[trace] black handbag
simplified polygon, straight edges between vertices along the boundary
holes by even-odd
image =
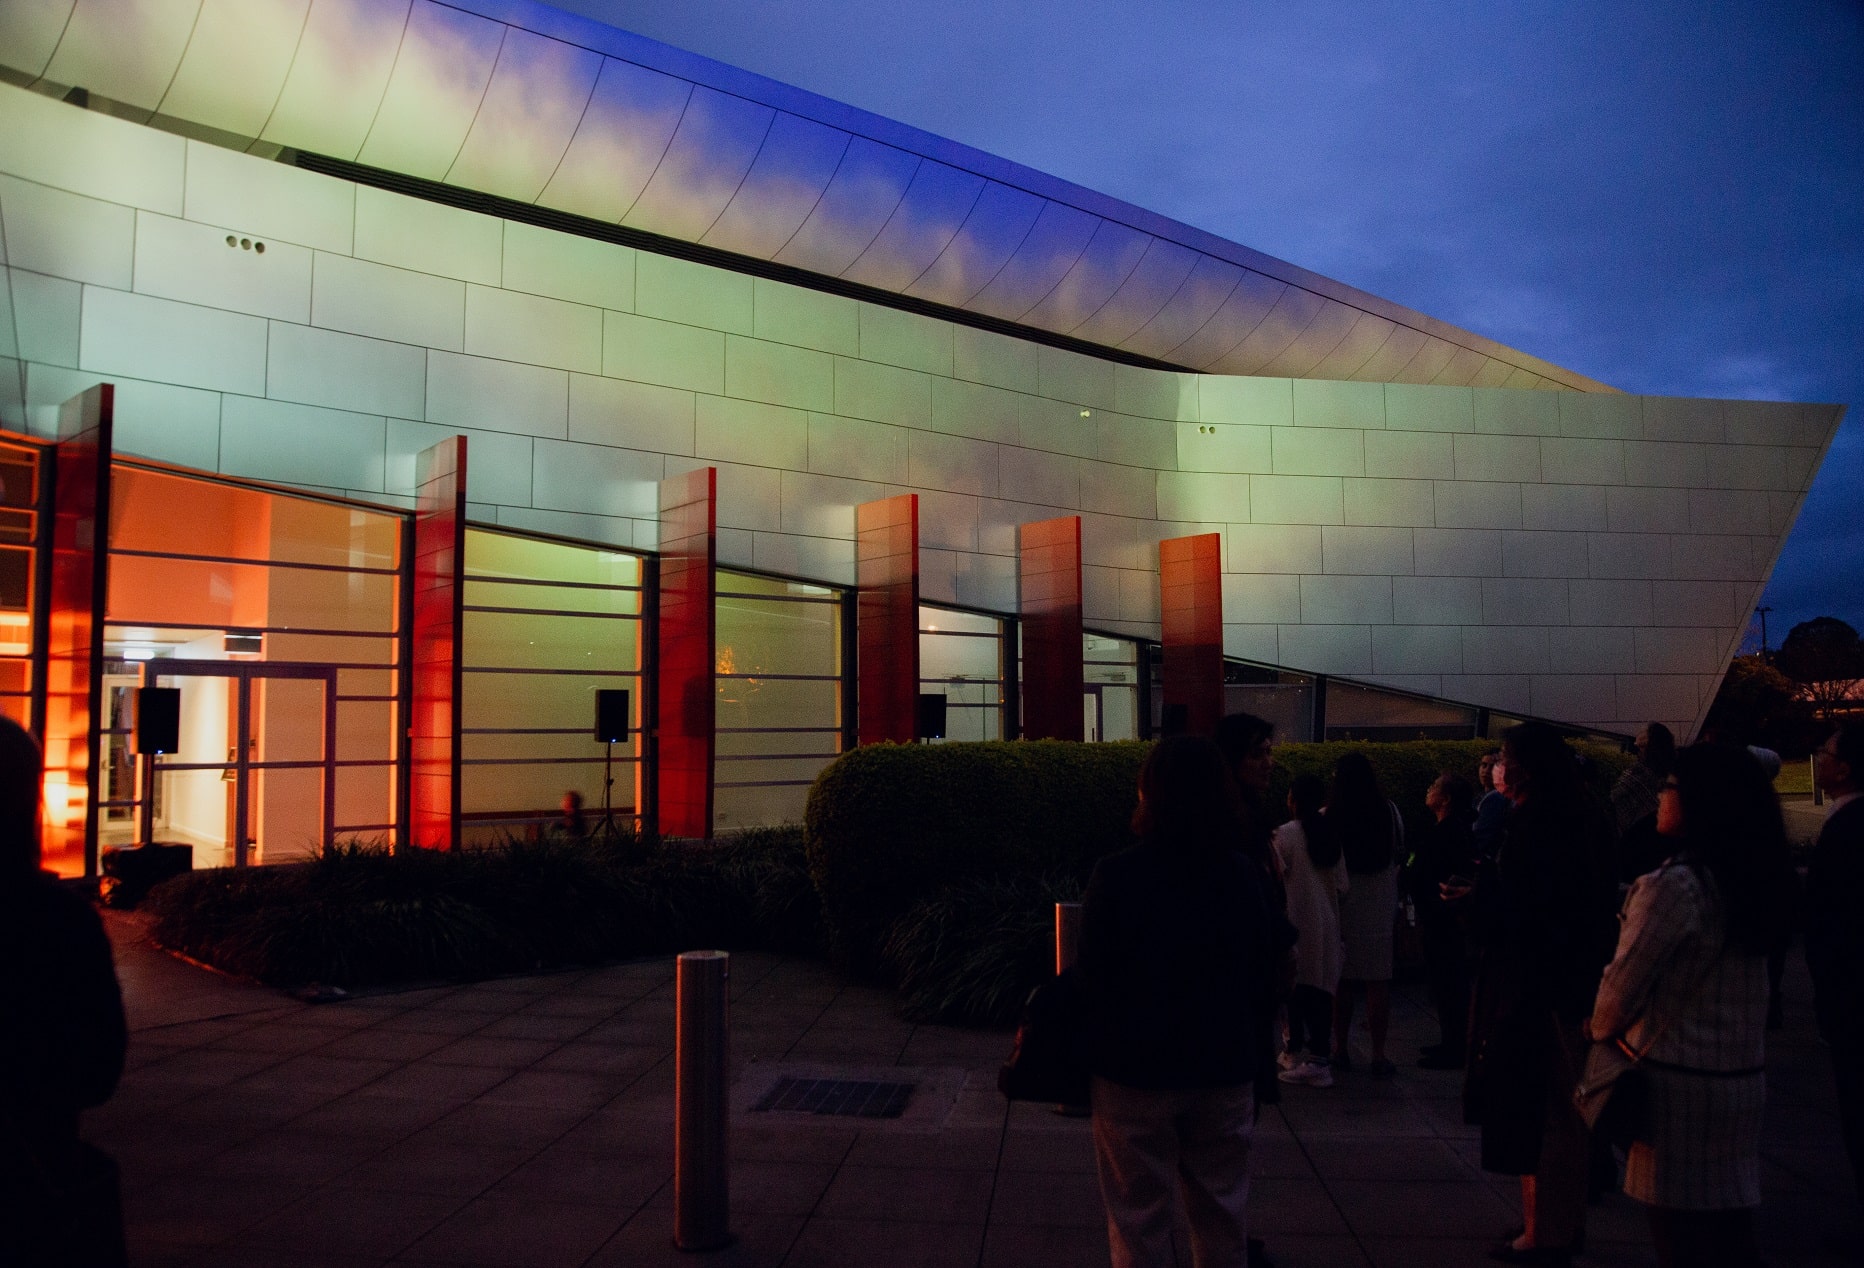
[[[1026,1100],[1068,1105],[1086,1105],[1089,1101],[1090,1076],[1082,1055],[1086,1005],[1075,977],[1071,970],[1035,988],[1027,998],[1009,1058],[1000,1067],[997,1087],[1008,1100]]]
[[[1631,1051],[1621,1038],[1594,1041],[1586,1055],[1584,1071],[1574,1094],[1574,1104],[1594,1135],[1619,1148],[1628,1149],[1634,1142],[1648,1138],[1651,1126],[1649,1077],[1638,1067],[1642,1055]]]

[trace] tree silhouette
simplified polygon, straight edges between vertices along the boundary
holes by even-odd
[[[1822,615],[1794,626],[1783,641],[1774,662],[1778,669],[1797,684],[1822,715],[1829,715],[1833,707],[1847,698],[1864,676],[1864,642],[1855,628],[1840,619]]]

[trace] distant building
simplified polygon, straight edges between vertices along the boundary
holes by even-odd
[[[376,836],[437,844],[552,817],[569,787],[599,816],[611,756],[615,806],[683,834],[796,817],[815,772],[848,744],[884,737],[1142,736],[1244,706],[1274,715],[1287,735],[1477,735],[1524,715],[1620,734],[1657,719],[1688,736],[1706,709],[1843,412],[1839,406],[1636,397],[1209,234],[888,120],[523,0],[244,0],[239,4],[10,0],[0,21],[0,426],[0,705],[46,736],[51,860],[70,875],[95,871],[98,847],[148,834],[195,845],[199,863],[288,860],[329,839]],[[145,688],[176,690],[177,735],[135,742],[132,707]],[[628,729],[612,747],[595,736],[597,692],[627,689]]]

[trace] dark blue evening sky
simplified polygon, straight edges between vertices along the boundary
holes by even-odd
[[[556,0],[559,6],[908,123],[1203,228],[1632,392],[1864,404],[1864,7],[1855,0],[1773,0],[1769,3],[1522,2],[1308,3],[1077,0],[881,5],[862,0]],[[1795,622],[1828,613],[1864,627],[1864,419],[1854,408],[1829,454],[1765,594],[1773,643]]]

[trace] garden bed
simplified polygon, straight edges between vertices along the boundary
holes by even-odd
[[[333,847],[311,862],[287,866],[193,872],[157,886],[146,903],[156,944],[234,975],[277,986],[365,986],[410,980],[476,978],[709,947],[815,953],[821,945],[819,907],[806,868],[800,828],[751,830],[713,843],[644,841],[633,837],[554,838],[445,852],[354,845]]]

